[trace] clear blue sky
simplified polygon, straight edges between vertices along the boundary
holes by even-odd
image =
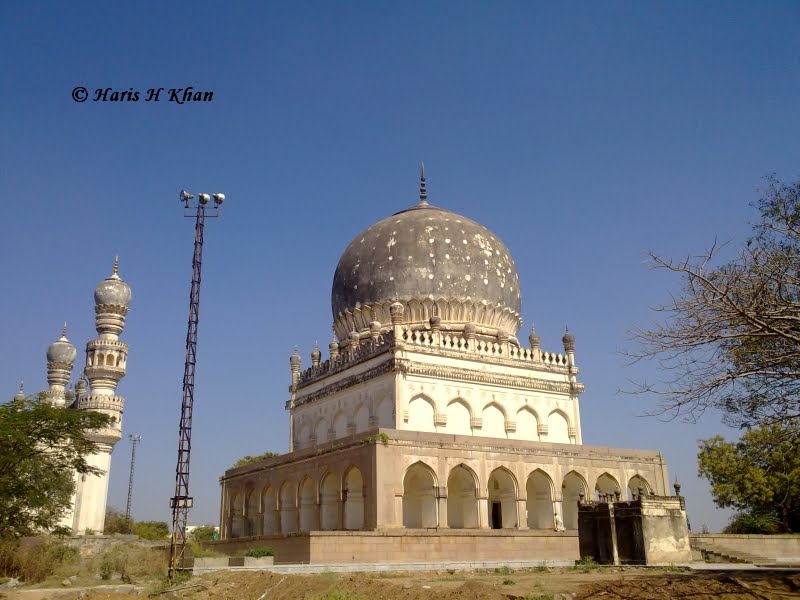
[[[788,181],[800,177],[800,39],[796,34],[800,6],[796,2],[626,3],[451,2],[117,3],[0,2],[0,189],[3,195],[0,246],[0,391],[10,398],[22,378],[29,393],[46,388],[44,353],[66,319],[82,365],[83,344],[94,335],[92,291],[120,254],[120,273],[132,286],[133,300],[123,339],[131,345],[128,372],[118,391],[127,398],[124,432],[141,434],[134,499],[135,518],[169,520],[168,499],[173,493],[193,232],[176,199],[179,188],[228,194],[223,218],[208,224],[205,254],[192,460],[193,524],[218,520],[218,476],[241,455],[287,448],[288,355],[297,344],[306,363],[315,338],[327,345],[330,329],[330,284],[338,258],[353,236],[372,223],[416,201],[418,160],[426,161],[431,202],[473,218],[502,236],[521,271],[525,330],[535,321],[545,349],[558,350],[565,323],[574,331],[585,394],[581,404],[585,443],[661,450],[684,485],[693,526],[722,527],[727,515],[714,509],[705,483],[696,477],[696,440],[726,431],[713,414],[692,426],[636,416],[654,407],[648,399],[617,394],[630,378],[654,376],[652,370],[628,368],[617,351],[626,346],[626,331],[655,319],[648,307],[665,301],[679,282],[646,266],[646,249],[678,257],[703,250],[716,239],[744,241],[762,177],[771,172]],[[70,92],[77,86],[122,90],[192,86],[215,93],[211,103],[74,102]],[[109,504],[125,508],[130,447],[125,439],[114,451]]]

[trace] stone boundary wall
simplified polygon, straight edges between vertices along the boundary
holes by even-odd
[[[443,531],[409,530],[404,529],[396,531],[335,531],[327,532],[317,531],[287,536],[265,536],[213,542],[207,545],[213,550],[229,554],[255,547],[270,547],[275,549],[275,564],[306,563],[310,564],[381,563],[502,561],[576,561],[579,557],[577,531],[563,532],[546,532],[466,530]]]
[[[791,559],[800,560],[800,534],[758,535],[734,534],[694,534],[689,537],[693,547],[698,543],[743,552],[774,559]]]

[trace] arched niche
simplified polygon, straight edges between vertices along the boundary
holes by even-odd
[[[555,410],[548,415],[548,428],[547,441],[554,443],[570,443],[569,430],[569,424],[566,416],[561,410]]]
[[[283,534],[295,533],[298,529],[296,499],[296,491],[295,484],[288,480],[282,483],[279,496],[280,506],[281,530]]]
[[[643,490],[644,494],[648,495],[652,493],[652,488],[647,480],[639,474],[637,474],[630,478],[627,487],[628,499],[638,498],[640,493],[640,488]]]
[[[280,515],[278,511],[277,492],[273,486],[267,485],[262,492],[261,499],[263,518],[263,534],[273,534],[280,533]]]
[[[469,407],[465,401],[461,399],[454,399],[449,402],[446,409],[447,420],[446,429],[447,433],[462,435],[471,435],[471,413]]]
[[[506,417],[500,406],[495,403],[490,403],[482,410],[482,424],[481,435],[496,438],[507,438],[505,427]]]
[[[587,489],[585,480],[576,471],[570,471],[564,478],[562,484],[562,496],[563,524],[566,529],[578,529],[578,503],[582,497],[586,499]]]
[[[299,511],[299,531],[306,532],[317,529],[317,511],[315,487],[312,479],[307,476],[301,482],[298,489]]]
[[[614,499],[620,492],[620,486],[616,479],[608,473],[606,472],[598,477],[595,486],[595,499],[599,500],[602,498],[609,498]]]
[[[534,441],[539,441],[538,430],[538,421],[534,411],[527,407],[524,407],[516,413],[516,439]]]
[[[436,432],[434,421],[435,408],[433,401],[424,396],[417,396],[410,401],[408,407],[408,422],[407,427],[409,430],[425,432]]]
[[[337,477],[329,471],[323,478],[320,485],[320,529],[325,530],[335,530],[341,528],[338,515],[339,511],[338,505],[340,498],[340,489],[337,483]]]

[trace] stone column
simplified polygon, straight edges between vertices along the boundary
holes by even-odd
[[[438,528],[448,528],[447,494],[447,487],[436,487],[437,493],[438,515]]]
[[[337,500],[337,517],[336,530],[344,530],[344,499],[340,497]]]
[[[490,528],[489,517],[489,513],[488,496],[478,497],[479,519],[479,529],[486,529]]]
[[[528,530],[527,507],[527,501],[525,498],[517,499],[518,529],[523,530]]]

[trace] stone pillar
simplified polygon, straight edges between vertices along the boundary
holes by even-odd
[[[563,514],[563,500],[558,499],[553,501],[553,521],[555,530],[559,531],[564,530]]]
[[[394,522],[395,526],[400,527],[404,527],[403,516],[403,495],[396,493],[394,497]]]
[[[344,499],[340,497],[337,501],[337,517],[336,530],[344,530]]]
[[[528,530],[527,507],[527,501],[524,497],[517,500],[518,529],[523,530]]]
[[[437,493],[438,515],[438,528],[448,528],[447,494],[447,487],[436,487]]]
[[[479,529],[490,529],[489,516],[489,511],[488,496],[478,497],[479,519]]]

